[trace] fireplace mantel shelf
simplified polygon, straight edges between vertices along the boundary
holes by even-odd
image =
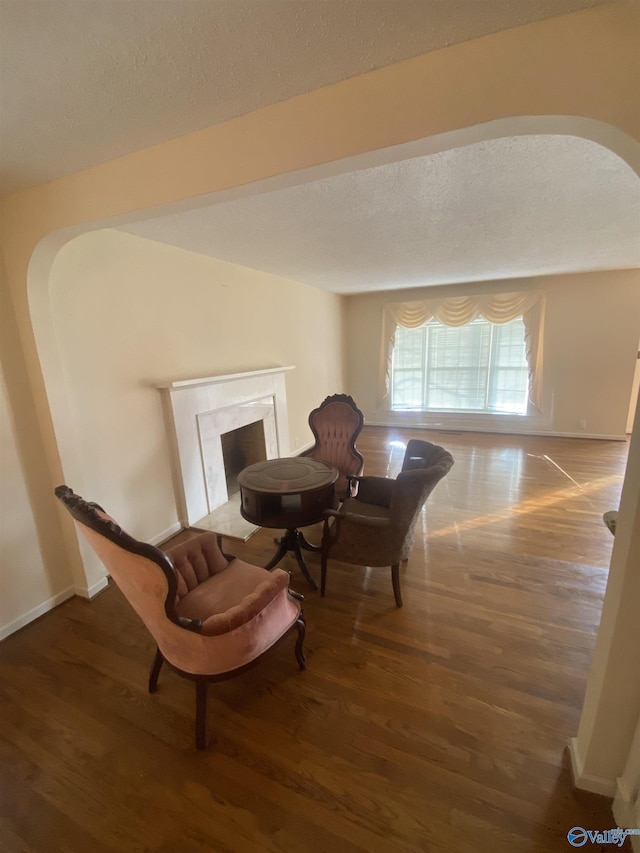
[[[295,369],[295,365],[289,365],[238,373],[184,380],[170,381],[156,383],[155,387],[162,389],[177,390],[183,388],[190,388],[200,385],[210,385],[223,383],[246,378],[263,376],[271,374],[280,373]]]

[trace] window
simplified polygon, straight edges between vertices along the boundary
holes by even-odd
[[[521,316],[504,324],[494,324],[481,317],[463,326],[451,327],[434,320],[414,329],[398,326],[392,360],[391,404],[392,410],[423,410],[485,412],[504,414],[523,414],[527,412],[528,372],[524,336],[524,326]]]

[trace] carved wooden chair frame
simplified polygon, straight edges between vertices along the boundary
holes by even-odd
[[[350,395],[342,394],[335,394],[326,397],[321,404],[310,412],[308,422],[315,439],[314,447],[310,448],[303,455],[309,455],[317,448],[320,443],[320,437],[317,429],[314,425],[314,419],[317,414],[329,405],[336,403],[342,403],[351,407],[358,417],[359,422],[352,437],[350,448],[356,457],[358,457],[363,467],[365,460],[355,446],[355,441],[362,429],[364,424],[364,416]]]
[[[168,588],[164,606],[167,618],[181,629],[200,634],[202,630],[202,621],[195,619],[189,619],[178,615],[175,608],[177,585],[173,564],[168,556],[158,548],[150,544],[138,541],[125,532],[116,522],[106,516],[105,510],[97,503],[86,501],[65,484],[55,488],[55,494],[74,519],[130,553],[146,558],[158,566],[167,580]],[[213,675],[188,673],[169,662],[157,646],[149,676],[148,693],[156,693],[160,671],[164,662],[180,676],[195,682],[196,690],[196,707],[195,736],[196,746],[200,751],[207,748],[207,704],[209,683],[223,681],[241,674],[256,665],[266,652],[241,667],[222,673]],[[303,612],[300,608],[299,618],[279,640],[278,644],[295,628],[298,634],[295,649],[296,660],[301,671],[305,669],[306,660],[303,648],[306,626]],[[304,596],[289,589],[287,594],[297,601],[302,603]],[[227,554],[223,555],[229,560],[235,559]]]

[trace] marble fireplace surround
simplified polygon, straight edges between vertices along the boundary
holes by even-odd
[[[180,520],[184,527],[193,526],[228,501],[221,442],[221,434],[262,420],[265,436],[266,458],[275,458],[289,455],[290,450],[285,380],[285,373],[295,366],[280,367],[211,377],[160,383],[156,386],[162,394],[163,405],[172,436],[174,469],[178,486],[178,505]]]

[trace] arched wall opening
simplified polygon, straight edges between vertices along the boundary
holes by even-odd
[[[610,149],[640,173],[640,145],[618,129],[604,123],[585,118],[560,116],[520,116],[485,123],[297,171],[231,189],[184,199],[170,204],[77,225],[51,234],[40,241],[33,254],[28,268],[28,293],[30,314],[52,422],[62,478],[82,494],[96,484],[87,480],[82,451],[84,436],[78,433],[78,419],[69,416],[75,408],[68,379],[69,367],[63,363],[65,340],[58,338],[50,279],[57,260],[64,254],[65,246],[85,235],[144,219],[222,203],[229,200],[263,194],[362,169],[435,153],[503,137],[536,134],[579,136]],[[74,580],[79,591],[95,591],[103,585],[103,571],[88,551],[79,562],[76,553],[70,563],[74,568]],[[142,532],[150,538],[170,528],[172,520],[167,516],[155,531],[142,524]],[[90,374],[92,367],[92,352],[75,354]],[[116,506],[110,510],[124,512],[123,524],[130,519],[130,506]],[[149,477],[153,467],[138,472],[141,477]],[[169,488],[165,469],[162,475],[163,489]],[[278,358],[273,350],[265,357]],[[300,431],[293,423],[292,436]],[[301,407],[308,412],[308,400]],[[164,247],[171,257],[173,253],[169,247]],[[152,383],[149,379],[146,390],[147,394]],[[133,477],[135,465],[129,469]],[[161,443],[161,437],[156,435],[156,441]],[[257,365],[243,365],[249,369]]]
[[[284,102],[24,192],[0,202],[7,213],[2,238],[6,278],[15,313],[16,336],[25,367],[25,381],[16,393],[31,397],[28,411],[46,454],[46,464],[31,463],[32,487],[47,493],[64,477],[83,488],[82,461],[74,452],[69,413],[64,410],[66,386],[49,303],[50,270],[58,249],[77,235],[162,210],[208,203],[203,192],[249,185],[270,176],[285,176],[298,181],[307,167],[341,161],[353,154],[367,157],[411,140],[435,140],[451,131],[507,122],[503,133],[517,134],[510,121],[532,122],[530,132],[568,133],[595,141],[617,153],[639,173],[638,144],[640,133],[634,86],[638,75],[637,16],[632,3],[610,3],[593,9],[511,29],[408,60]],[[635,600],[626,585],[625,566],[636,566],[640,560],[640,541],[630,538],[640,493],[640,434],[637,417],[625,487],[627,510],[621,509],[620,532],[627,530],[627,539],[616,539],[610,578],[618,578],[616,597],[607,595],[602,622],[607,624],[590,687],[577,749],[578,770],[606,782],[614,769],[621,773],[620,756],[630,741],[610,709],[626,700],[627,718],[638,711],[638,670],[624,671],[630,658],[616,636],[621,624],[627,632],[625,642],[637,637],[637,619],[618,619],[620,599],[632,606]],[[63,530],[76,590],[90,593],[102,582],[102,573],[82,563],[72,524],[49,505],[37,508],[54,532]],[[602,713],[609,714],[609,725],[601,725]],[[611,743],[611,729],[617,737],[614,749]],[[515,114],[534,118],[511,119]],[[608,706],[599,700],[608,694]],[[621,683],[628,693],[620,696]]]

